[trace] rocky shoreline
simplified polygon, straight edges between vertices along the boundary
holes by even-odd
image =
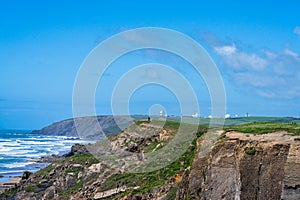
[[[72,146],[70,152],[67,153],[60,156],[61,155],[57,155],[53,154],[49,156],[43,156],[39,158],[30,159],[28,160],[32,162],[43,163],[51,163],[56,161],[60,159],[67,158],[77,154],[90,154],[85,145],[79,144],[75,144],[73,145]]]
[[[8,181],[2,182],[0,184],[0,193],[4,192],[6,190],[16,186],[19,182],[20,184],[21,177],[13,177],[7,180]]]
[[[35,158],[29,159],[27,160],[31,162],[42,163],[48,163],[50,164],[61,159],[67,158],[77,154],[89,154],[88,150],[86,149],[85,145],[80,144],[76,144],[72,146],[70,152],[67,153],[60,156],[58,155],[53,154],[49,156],[43,156],[39,158]],[[24,180],[28,179],[32,172],[27,171],[25,170],[22,175],[23,176],[9,177],[10,178],[6,181],[0,182],[0,193],[4,192],[6,190],[14,187],[18,184]],[[4,178],[2,177],[4,176],[0,177],[0,178]]]

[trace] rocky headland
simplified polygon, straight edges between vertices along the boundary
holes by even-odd
[[[120,127],[124,129],[125,128],[132,124],[133,120],[141,119],[145,119],[145,116],[141,116],[135,115],[137,116],[105,116],[87,117],[83,117],[73,118],[57,122],[45,127],[40,130],[33,130],[32,132],[33,134],[44,135],[65,136],[70,137],[76,137],[92,139],[101,139],[104,135],[115,134],[121,131]],[[82,130],[81,135],[78,135],[78,130]],[[101,130],[98,129],[99,126],[101,126]]]

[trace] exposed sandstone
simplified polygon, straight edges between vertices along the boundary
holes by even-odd
[[[281,132],[259,135],[248,135],[243,133],[233,132],[226,133],[227,140],[217,144],[213,147],[210,153],[205,156],[199,156],[200,151],[195,158],[189,176],[186,176],[184,181],[188,183],[188,187],[184,183],[180,186],[186,190],[178,192],[177,199],[186,198],[187,194],[191,199],[300,199],[300,194],[299,190],[300,180],[299,170],[300,164],[299,160],[300,152],[300,142],[294,141],[296,137],[285,132]],[[252,152],[246,152],[250,148],[256,150]]]

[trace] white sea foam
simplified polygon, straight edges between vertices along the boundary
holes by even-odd
[[[8,155],[15,151],[19,150],[23,150],[23,148],[16,148],[8,147],[10,148],[6,147],[0,147],[0,154],[3,155]]]
[[[13,140],[9,139],[0,139],[0,143],[5,142],[11,142]]]
[[[7,175],[21,173],[24,171],[22,170],[12,170],[8,171],[0,171],[0,174],[3,175]]]
[[[5,174],[21,174],[23,169],[29,170],[33,171],[42,166],[37,163],[33,162],[28,158],[37,158],[54,154],[57,155],[70,151],[72,145],[79,143],[93,143],[93,141],[84,141],[79,138],[75,137],[57,136],[52,136],[34,135],[21,133],[13,134],[4,133],[8,135],[6,135],[5,139],[0,139],[0,159],[2,163],[0,163],[0,174],[4,174],[6,176]]]
[[[26,156],[28,154],[32,153],[36,153],[36,151],[34,150],[14,150],[6,151],[2,152],[0,149],[0,154],[8,156],[12,156],[21,157]]]
[[[33,140],[26,141],[24,140],[20,143],[23,145],[48,145],[50,143],[50,144],[53,142],[48,142],[38,141],[31,141]]]
[[[15,163],[4,164],[3,166],[7,168],[19,168],[24,167],[28,165],[35,163],[33,162],[13,162]]]
[[[15,141],[4,141],[6,142],[1,142],[0,145],[3,146],[17,146],[15,147],[20,146],[20,145],[21,144]]]

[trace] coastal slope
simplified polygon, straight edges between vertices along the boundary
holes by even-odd
[[[139,165],[152,153],[158,153],[170,143],[175,137],[180,124],[175,122],[167,122],[163,125],[141,121],[137,121],[117,135],[110,135],[108,143],[98,143],[94,146],[81,146],[92,151],[96,149],[99,155],[92,155],[85,151],[77,151],[71,156],[54,162],[46,168],[41,170],[36,173],[22,179],[19,184],[0,195],[1,199],[121,199],[125,200],[144,199],[273,199],[300,199],[300,180],[299,176],[300,164],[300,128],[298,124],[264,123],[254,123],[247,125],[225,128],[225,130],[211,129],[207,132],[208,128],[203,126],[199,126],[185,152],[163,168],[137,173],[130,170],[133,165]],[[132,164],[117,162],[120,157],[112,157],[117,153],[122,156],[123,161],[129,158]]]

